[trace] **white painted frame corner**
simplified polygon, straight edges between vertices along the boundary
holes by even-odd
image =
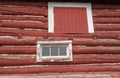
[[[91,3],[78,3],[64,2],[48,2],[48,32],[50,33],[54,33],[54,7],[83,7],[87,9],[87,14],[88,28],[88,32],[90,33],[94,33],[94,29],[93,22],[92,14]]]

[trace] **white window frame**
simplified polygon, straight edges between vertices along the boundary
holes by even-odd
[[[37,56],[36,61],[39,62],[55,62],[55,61],[59,62],[68,61],[72,61],[73,60],[72,57],[72,41],[70,40],[66,40],[68,41],[38,41],[37,44]],[[63,46],[61,45],[66,46],[67,51],[67,55],[65,56],[42,56],[42,47],[47,46],[52,46],[53,45],[60,46],[58,45]]]
[[[91,3],[75,3],[71,2],[73,3],[69,2],[48,2],[48,32],[50,33],[54,33],[54,7],[78,7],[76,8],[80,7],[81,9],[81,7],[86,8],[87,12],[87,16],[88,26],[88,32],[90,33],[94,33],[94,29],[93,22],[92,14]]]

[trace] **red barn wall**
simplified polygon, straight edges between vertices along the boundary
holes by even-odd
[[[92,9],[95,32],[96,33],[90,34],[52,34],[48,33],[48,14],[47,3],[43,3],[15,2],[2,2],[2,4],[0,8],[0,73],[1,75],[6,74],[42,74],[40,75],[47,74],[62,74],[73,73],[71,74],[78,73],[94,73],[92,74],[99,72],[110,74],[115,73],[120,77],[119,73],[120,71],[120,5],[108,4],[92,4]],[[36,43],[37,41],[46,40],[69,40],[67,39],[72,39],[73,43],[73,55],[74,61],[72,62],[56,63],[58,62],[52,63],[37,63],[36,60]]]

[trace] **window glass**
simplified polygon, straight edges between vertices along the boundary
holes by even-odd
[[[49,51],[50,48],[48,47],[42,47],[42,56],[50,56],[50,52]]]
[[[51,47],[51,56],[58,56],[58,47]]]
[[[62,56],[66,56],[67,54],[66,55],[67,50],[66,52],[66,47],[60,47],[59,50],[59,55]]]

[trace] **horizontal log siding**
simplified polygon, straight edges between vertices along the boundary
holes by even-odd
[[[89,38],[73,38],[73,45],[77,45],[80,46],[78,45],[89,46],[96,46],[94,47],[99,46],[120,46],[120,40],[114,39],[94,39],[96,40]],[[19,39],[16,37],[10,37],[12,38],[7,37],[4,37],[0,38],[0,45],[24,45],[22,46],[27,45],[36,45],[37,41],[45,40],[43,38],[39,37],[35,38],[37,37],[24,37]],[[61,39],[57,39],[57,38],[54,40],[63,40],[61,37]],[[35,33],[38,34],[42,34],[40,33]],[[50,39],[45,39],[48,40]],[[65,40],[67,39],[63,39]]]
[[[42,74],[47,73],[51,74],[60,73],[74,73],[85,72],[83,73],[91,72],[95,72],[93,73],[100,72],[120,72],[120,20],[120,7],[119,5],[99,4],[92,4],[93,17],[95,33],[91,34],[55,34],[47,33],[48,27],[48,10],[47,3],[43,3],[19,2],[2,2],[2,6],[0,8],[0,74]],[[73,57],[74,61],[72,62],[64,62],[58,63],[60,62],[48,63],[45,62],[39,63],[36,62],[36,43],[37,41],[46,40],[67,40],[72,38],[73,42]]]
[[[46,65],[44,64],[53,65],[61,65],[66,64],[64,65],[70,64],[68,65],[72,64],[70,65],[79,64],[88,64],[103,63],[118,63],[120,62],[119,58],[120,60],[120,54],[113,54],[115,55],[109,54],[100,54],[102,55],[98,54],[75,54],[73,55],[74,61],[72,62],[55,62],[51,63],[53,62],[49,63],[51,62],[46,63],[48,62],[44,63],[46,62],[41,63],[40,61],[40,63],[36,63],[36,56],[34,55],[16,55],[13,54],[9,55],[1,55],[0,58],[0,63],[1,61],[0,66],[19,66],[23,65],[21,66],[28,65]]]
[[[74,73],[74,72],[78,73],[76,72],[108,72],[106,71],[113,72],[119,72],[120,70],[120,66],[118,65],[51,65],[53,66],[49,65],[51,66],[40,66],[36,67],[38,66],[31,67],[33,66],[29,67],[18,67],[20,68],[16,67],[8,67],[10,68],[4,67],[0,67],[1,71],[0,69],[0,74],[29,74],[27,73],[32,74],[47,73],[52,73],[50,74],[55,73],[64,73],[65,75],[65,72],[70,72],[70,71]]]
[[[26,15],[39,15],[39,16],[42,16],[42,15],[47,15],[48,13],[47,13],[47,8],[40,8],[40,7],[21,7],[19,6],[19,7],[16,6],[16,7],[15,6],[4,6],[4,5],[0,9],[1,9],[3,15],[5,14],[5,15],[9,15],[12,14],[12,15],[23,15],[26,14]],[[9,13],[11,13],[9,14]]]
[[[36,21],[47,22],[49,20],[45,17],[39,16],[28,15],[30,16],[23,15],[19,16],[20,15],[13,15],[15,16],[11,15],[1,15],[0,18],[0,20],[6,20],[1,22],[1,25],[3,22],[3,25],[7,27],[7,25],[4,25],[5,22],[6,24],[8,22],[9,24],[9,21],[6,21],[9,20],[18,20],[17,22],[21,23],[19,21],[24,21],[22,22],[27,21]],[[11,22],[11,23],[15,23],[13,22]],[[15,27],[14,25],[13,27]]]
[[[103,46],[105,47],[101,46],[96,47],[98,46],[94,47],[95,46],[91,47],[92,46],[88,47],[89,46],[85,47],[87,46],[82,47],[78,46],[73,46],[73,53],[76,54],[120,54],[120,47],[118,46],[114,47],[114,46],[109,47],[111,46],[105,46],[107,47]],[[36,46],[26,46],[28,45],[24,46],[13,46],[9,45],[11,46],[4,46],[0,47],[0,54],[35,54],[36,52]]]

